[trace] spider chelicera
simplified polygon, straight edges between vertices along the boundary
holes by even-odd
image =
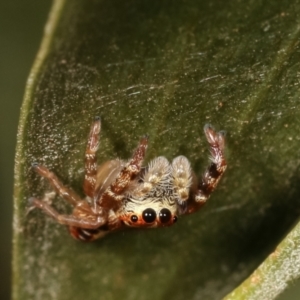
[[[156,227],[169,226],[176,222],[178,215],[193,213],[201,208],[205,203],[214,189],[215,189],[227,166],[224,154],[225,135],[223,131],[217,132],[209,125],[205,125],[204,132],[210,147],[211,162],[199,181],[191,169],[190,163],[185,156],[177,156],[171,163],[163,156],[153,159],[146,167],[142,167],[143,161],[148,143],[147,135],[141,139],[131,158],[127,161],[117,159],[105,162],[98,168],[96,154],[99,144],[99,135],[101,127],[100,118],[97,117],[92,124],[89,135],[85,155],[85,175],[83,188],[87,197],[83,200],[73,191],[61,183],[54,173],[50,171],[44,166],[34,163],[33,166],[37,173],[48,179],[56,193],[67,201],[74,207],[71,215],[61,214],[46,202],[33,197],[29,199],[31,205],[40,209],[60,223],[69,227],[70,234],[76,239],[86,241],[91,241],[101,237],[111,231],[119,229],[125,226],[152,228]]]

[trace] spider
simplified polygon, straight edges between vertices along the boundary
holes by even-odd
[[[99,145],[99,135],[101,127],[101,122],[98,116],[92,124],[89,135],[85,155],[85,175],[83,187],[86,197],[84,201],[75,192],[63,185],[56,175],[44,166],[33,162],[33,167],[37,173],[48,180],[56,193],[67,201],[74,207],[71,215],[61,214],[49,204],[34,197],[29,198],[30,205],[42,210],[61,224],[68,226],[70,234],[76,239],[84,241],[92,241],[101,237],[110,232],[127,226],[149,228],[169,226],[175,223],[178,215],[189,214],[199,210],[205,203],[214,189],[215,189],[227,166],[224,154],[225,135],[223,131],[217,132],[208,123],[203,129],[210,147],[211,162],[199,181],[191,169],[190,163],[186,157],[178,156],[170,163],[163,155],[154,159],[145,167],[141,167],[148,144],[148,136],[142,137],[131,158],[127,161],[116,159],[105,162],[98,168],[96,155]]]

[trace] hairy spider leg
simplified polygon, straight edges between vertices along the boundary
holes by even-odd
[[[148,136],[144,136],[140,141],[138,146],[134,152],[132,157],[126,165],[120,172],[114,181],[99,198],[98,203],[101,207],[110,209],[113,208],[117,208],[120,204],[123,198],[122,194],[130,184],[131,182],[141,170],[142,163],[144,159],[146,151],[148,144]]]
[[[37,173],[48,180],[51,185],[58,194],[67,201],[74,206],[76,206],[79,201],[81,201],[81,199],[75,192],[63,185],[63,183],[58,179],[56,175],[45,167],[40,165],[36,163],[33,163],[32,166]]]
[[[86,195],[93,199],[94,199],[95,193],[95,189],[97,170],[97,162],[96,153],[99,147],[99,135],[101,128],[101,121],[99,117],[96,117],[95,120],[91,126],[86,149],[85,154],[85,176],[83,186],[84,191]]]
[[[83,211],[80,212],[80,214],[78,210],[76,215],[68,215],[60,214],[51,206],[45,202],[44,202],[33,197],[29,199],[29,203],[34,206],[42,210],[47,214],[53,218],[59,223],[65,225],[75,227],[86,229],[96,229],[98,228],[106,222],[106,219],[98,215],[94,215],[88,214],[89,218],[84,218],[82,217]],[[88,211],[91,212],[91,210]]]
[[[187,213],[191,213],[201,208],[205,203],[209,197],[216,187],[226,169],[227,165],[224,154],[225,140],[225,131],[216,132],[211,125],[207,124],[204,127],[204,132],[210,147],[210,151],[211,157],[210,156],[211,163],[209,167],[205,171],[201,179],[198,184],[198,189],[194,195],[192,201],[188,201]]]

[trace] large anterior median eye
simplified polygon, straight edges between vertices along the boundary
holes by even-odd
[[[170,221],[171,217],[171,213],[169,209],[165,208],[164,208],[160,211],[159,216],[159,218],[161,223],[168,223]]]
[[[154,222],[156,218],[156,214],[155,210],[151,208],[148,208],[144,210],[142,214],[143,219],[146,223],[150,223]]]

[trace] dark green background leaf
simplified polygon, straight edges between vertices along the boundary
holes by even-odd
[[[1,273],[0,288],[0,299],[10,299],[11,285],[11,273],[12,221],[13,199],[14,162],[18,122],[25,84],[43,34],[43,29],[50,7],[50,0],[43,0],[42,2],[38,0],[14,0],[12,1],[0,1],[0,84],[1,98],[0,103],[1,107],[0,112],[0,203],[0,225],[1,231],[0,264]]]
[[[15,242],[14,255],[14,299],[221,299],[251,273],[285,235],[298,218],[300,210],[299,167],[299,86],[299,28],[298,19],[300,8],[298,1],[181,1],[99,1],[55,1],[42,47],[29,81],[20,123],[16,171]],[[180,219],[177,225],[170,228],[154,230],[130,230],[112,234],[94,244],[84,244],[72,240],[65,229],[55,223],[38,210],[26,214],[27,198],[32,195],[41,197],[50,187],[32,171],[29,165],[36,160],[56,172],[63,181],[82,196],[83,154],[90,123],[95,115],[101,115],[103,120],[99,161],[104,161],[118,156],[124,158],[129,157],[140,136],[148,132],[151,137],[147,160],[162,154],[169,159],[181,154],[189,158],[194,169],[200,176],[207,163],[207,148],[202,130],[204,124],[208,122],[228,132],[227,153],[229,167],[225,177],[205,208],[201,212]],[[58,197],[53,204],[61,211],[69,211],[67,205]]]

